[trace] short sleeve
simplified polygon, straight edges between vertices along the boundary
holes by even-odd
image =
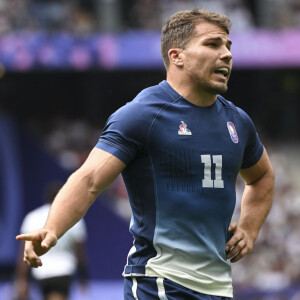
[[[264,147],[260,140],[254,124],[250,117],[242,109],[238,109],[244,120],[248,134],[247,140],[244,152],[243,159],[241,167],[243,169],[248,168],[252,166],[258,162],[262,155]]]
[[[125,164],[129,164],[136,155],[145,148],[146,143],[151,122],[151,116],[147,111],[147,107],[140,103],[130,102],[115,112],[108,120],[97,144],[96,147],[112,154],[122,160]]]

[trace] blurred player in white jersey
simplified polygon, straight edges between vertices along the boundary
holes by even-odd
[[[18,300],[22,300],[29,299],[29,285],[31,276],[37,282],[43,296],[43,300],[67,300],[70,292],[70,287],[72,283],[74,275],[78,273],[78,278],[83,288],[86,288],[87,280],[87,261],[85,251],[85,243],[87,235],[85,221],[82,219],[62,237],[53,251],[45,254],[43,258],[44,263],[43,268],[33,269],[30,277],[28,266],[23,261],[24,244],[22,244],[19,259],[17,263],[15,286],[15,295]],[[38,229],[44,225],[47,219],[52,201],[62,185],[56,181],[47,186],[45,196],[45,203],[41,206],[28,213],[23,220],[20,231],[21,233],[30,232]]]

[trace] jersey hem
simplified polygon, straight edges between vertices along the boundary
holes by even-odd
[[[175,279],[171,276],[166,275],[155,270],[154,270],[148,266],[146,266],[146,271],[144,276],[147,277],[160,277],[165,278],[174,282],[184,287],[196,292],[214,296],[224,297],[233,298],[233,289],[231,285],[231,287],[219,288],[217,291],[214,287],[214,289],[211,289],[199,288],[199,282],[195,282],[195,285],[189,284],[185,284],[187,283]],[[202,285],[206,285],[208,284],[204,284]]]

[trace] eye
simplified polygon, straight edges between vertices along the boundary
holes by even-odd
[[[211,42],[206,45],[213,48],[217,47],[217,43]]]

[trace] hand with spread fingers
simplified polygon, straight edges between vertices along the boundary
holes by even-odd
[[[253,249],[254,243],[254,239],[250,238],[249,234],[235,222],[231,222],[228,231],[233,233],[231,238],[227,243],[225,248],[227,255],[227,259],[229,259],[231,263],[234,263],[238,261],[243,258],[246,254],[250,253]]]
[[[36,268],[42,266],[42,262],[39,257],[48,252],[57,242],[57,236],[50,231],[46,229],[42,229],[27,234],[23,234],[16,236],[16,239],[21,241],[21,240],[25,241],[24,254],[24,262],[31,267]]]

